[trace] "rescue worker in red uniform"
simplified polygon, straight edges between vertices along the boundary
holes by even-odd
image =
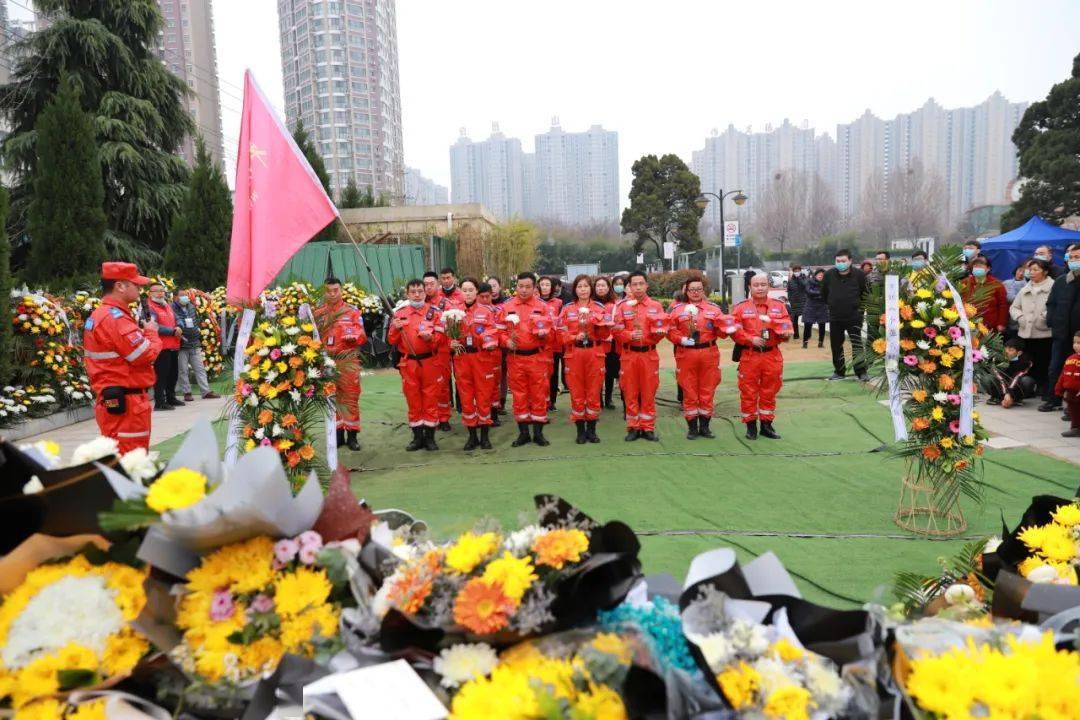
[[[408,408],[408,421],[414,437],[405,450],[412,452],[422,449],[432,451],[438,450],[434,435],[438,420],[438,404],[444,393],[447,380],[442,365],[437,359],[437,352],[446,339],[441,323],[441,311],[426,301],[424,282],[418,279],[408,281],[406,288],[407,305],[395,310],[388,334],[387,342],[398,349],[400,356],[398,367]]]
[[[556,410],[556,402],[559,392],[559,385],[562,374],[565,370],[563,359],[563,349],[559,339],[558,333],[552,333],[549,338],[549,344],[547,350],[547,355],[552,366],[549,376],[549,412]],[[557,292],[554,277],[542,276],[537,281],[536,293],[539,299],[548,305],[552,317],[557,321],[562,310],[563,300]]]
[[[709,425],[713,416],[715,391],[721,380],[720,357],[717,341],[735,330],[732,319],[724,314],[720,307],[707,300],[703,278],[698,275],[689,278],[683,286],[683,295],[687,301],[673,304],[670,310],[668,339],[675,345],[676,377],[682,392],[683,411],[688,427],[687,439],[714,438]]]
[[[84,323],[83,340],[87,373],[95,396],[95,416],[102,435],[117,440],[121,454],[137,448],[149,449],[151,426],[151,401],[146,391],[155,385],[154,362],[162,349],[156,323],[149,319],[140,329],[130,308],[131,304],[139,299],[140,287],[149,283],[150,279],[140,275],[134,263],[107,262],[102,265],[101,275],[103,294],[102,303]]]
[[[616,409],[612,403],[614,384],[620,374],[619,353],[618,343],[613,338],[601,341],[605,355],[605,369],[603,405],[604,409]],[[610,329],[614,310],[618,298],[613,291],[611,278],[603,276],[594,279],[594,299],[605,307],[605,320]]]
[[[571,397],[571,410],[570,419],[577,428],[576,444],[601,442],[596,434],[596,424],[599,418],[605,371],[605,342],[610,336],[610,323],[606,321],[607,314],[603,304],[593,300],[593,284],[589,275],[577,275],[572,285],[575,301],[563,307],[557,323],[560,343],[563,349],[563,360]]]
[[[625,406],[627,433],[624,439],[628,442],[641,438],[651,441],[659,440],[655,433],[656,407],[655,397],[659,386],[659,357],[655,347],[667,334],[667,317],[661,303],[647,296],[648,284],[645,274],[640,271],[633,271],[628,278],[629,297],[617,305],[614,311],[613,330],[616,338],[622,345],[620,387]]]
[[[469,437],[463,449],[468,452],[478,448],[492,450],[489,435],[492,419],[491,410],[497,391],[497,368],[501,358],[499,346],[498,312],[495,307],[478,299],[485,294],[490,300],[490,286],[473,278],[466,278],[461,283],[460,291],[463,295],[465,316],[460,325],[460,339],[450,340],[450,346],[455,355],[453,364],[463,422],[467,429]]]
[[[440,294],[455,306],[460,307],[464,305],[465,299],[463,292],[458,285],[455,273],[452,268],[446,267],[440,271],[439,276]]]
[[[514,448],[532,442],[544,447],[550,444],[543,434],[543,427],[548,421],[548,396],[551,360],[548,354],[555,323],[548,306],[536,294],[536,276],[529,271],[518,274],[515,296],[501,305],[502,321],[500,328],[502,345],[507,349],[508,383],[513,401],[513,411],[520,435],[511,443]],[[528,434],[531,425],[533,435]]]
[[[356,452],[361,449],[357,437],[361,424],[360,399],[361,391],[359,349],[367,340],[361,310],[343,301],[341,281],[334,277],[328,277],[324,285],[324,303],[315,309],[315,319],[325,348],[337,364],[338,378],[336,384],[335,407],[337,441],[339,447],[343,445]]]
[[[735,328],[732,336],[741,349],[738,374],[738,386],[740,391],[742,422],[746,424],[746,438],[754,439],[758,438],[758,419],[761,421],[760,435],[773,439],[781,439],[772,426],[775,416],[776,396],[782,386],[783,360],[779,345],[789,339],[794,331],[785,303],[768,297],[769,280],[766,274],[755,274],[750,283],[751,297],[735,306],[732,311]]]
[[[446,380],[443,389],[443,396],[439,398],[437,411],[438,429],[444,432],[451,431],[450,419],[452,414],[454,393],[452,381],[452,358],[448,343],[441,343],[437,351],[436,360],[443,371],[443,376]],[[423,286],[426,302],[441,312],[451,308],[460,307],[457,303],[445,295],[439,281],[439,275],[432,271],[428,271],[423,276]]]

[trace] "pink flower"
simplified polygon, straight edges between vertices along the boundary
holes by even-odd
[[[938,334],[936,328],[932,326],[929,326],[924,329],[924,334],[929,338],[933,339]]]
[[[319,552],[322,549],[313,545],[305,545],[300,548],[298,555],[299,562],[305,565],[313,565],[316,561]]]
[[[910,366],[914,366],[918,364],[918,358],[912,354],[908,354],[903,357],[903,361],[906,365]]]
[[[268,438],[263,438],[260,443],[261,446],[271,446],[272,444],[271,440]]]
[[[252,393],[253,389],[251,385],[244,382],[241,386],[241,394],[245,397],[249,396]]]
[[[983,352],[980,350],[972,350],[972,362],[979,362],[983,360],[984,356]]]
[[[279,359],[282,354],[279,348],[274,348],[270,353],[270,358],[275,361]]]
[[[959,434],[959,420],[954,420],[950,422],[949,427],[950,432],[954,434]]]
[[[275,543],[273,550],[275,559],[282,563],[286,564],[292,561],[296,556],[300,548],[299,544],[296,540],[288,539],[282,539]]]
[[[954,340],[956,340],[963,336],[963,330],[956,326],[951,326],[948,331],[950,336]]]
[[[233,599],[230,593],[225,590],[216,590],[213,595],[210,611],[210,615],[211,619],[218,622],[226,620],[232,617],[235,607]]]
[[[313,546],[317,549],[321,549],[323,545],[323,540],[320,534],[312,529],[299,535],[296,539],[302,547]]]
[[[312,386],[307,389],[307,390],[304,394],[305,397],[309,398],[313,397],[314,393],[314,387]]]
[[[258,613],[266,613],[271,612],[274,608],[274,603],[272,598],[264,594],[260,593],[254,597],[250,605],[251,610]]]
[[[947,394],[947,400],[954,405],[961,405],[961,399],[958,394]]]

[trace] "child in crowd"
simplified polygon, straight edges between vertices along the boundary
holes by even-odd
[[[1067,358],[1057,382],[1055,389],[1055,394],[1062,396],[1068,409],[1071,421],[1071,428],[1061,433],[1065,437],[1080,437],[1080,331],[1073,336],[1073,354]]]
[[[1036,396],[1036,381],[1029,375],[1033,365],[1033,360],[1029,353],[1024,352],[1024,341],[1019,338],[1012,338],[1005,343],[1004,352],[1009,361],[1008,367],[998,374],[999,382],[991,391],[990,396],[987,402],[991,405],[1001,405],[1005,408],[1023,404],[1023,399]]]

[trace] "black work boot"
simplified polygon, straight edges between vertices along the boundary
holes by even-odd
[[[753,420],[746,423],[746,438],[752,440],[756,440],[758,436],[757,420]]]
[[[598,443],[601,441],[596,434],[596,420],[586,421],[586,440],[590,443]]]
[[[711,417],[700,416],[698,419],[698,429],[699,435],[703,438],[712,439],[716,438],[710,429]]]
[[[358,441],[357,435],[357,431],[353,430],[349,430],[346,434],[347,438],[346,443],[347,448],[352,451],[360,451],[361,447]]]
[[[628,429],[627,434],[624,439],[627,443],[628,442],[636,441],[640,436],[640,431],[636,429]]]
[[[409,452],[418,451],[424,447],[423,431],[423,427],[412,427],[413,440],[406,446],[406,451]]]
[[[346,441],[346,437],[344,429],[336,429],[336,443],[338,447],[344,446]]]
[[[489,436],[489,426],[481,426],[480,431],[480,443],[479,447],[484,450],[489,450],[493,449]]]
[[[645,431],[639,431],[639,437],[648,441],[655,442],[659,441],[659,439],[655,432],[651,430]]]
[[[543,432],[544,423],[533,423],[533,442],[540,446],[549,446],[550,442],[544,437]]]
[[[493,407],[491,410],[492,424],[493,427],[501,427],[501,422],[499,419],[499,413],[498,409]]]
[[[477,429],[474,427],[467,427],[468,435],[468,439],[463,448],[464,451],[471,451],[475,449],[479,446],[479,440],[477,434]]]
[[[436,451],[439,449],[435,439],[435,428],[429,427],[424,427],[424,449],[428,451]]]
[[[686,437],[689,440],[693,440],[699,438],[698,419],[694,418],[687,419],[688,431]]]
[[[770,439],[781,439],[781,437],[774,429],[771,421],[767,421],[761,420],[761,435]]]
[[[451,424],[447,421],[443,421],[438,424],[438,430],[442,432],[451,432],[452,428]]]
[[[575,442],[580,445],[586,443],[586,438],[585,421],[575,421],[575,425],[577,430],[577,433]]]
[[[524,423],[518,422],[519,436],[511,444],[512,447],[519,447],[528,444],[532,441],[529,432],[529,423]]]

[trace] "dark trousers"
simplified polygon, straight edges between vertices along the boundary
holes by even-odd
[[[1072,391],[1069,396],[1065,401],[1070,417],[1070,425],[1071,429],[1075,429],[1080,428],[1080,392]]]
[[[845,366],[844,341],[846,333],[851,342],[854,370],[856,375],[864,374],[866,368],[861,359],[862,343],[862,317],[846,319],[830,319],[830,344],[835,374],[845,376]]]
[[[1025,375],[1009,390],[1009,394],[1012,395],[1014,401],[1019,401],[1036,396],[1036,381],[1029,375]],[[1004,398],[1004,390],[1000,384],[995,383],[989,393],[990,397],[1000,401]],[[1003,379],[1007,385],[1012,385],[1012,378],[1004,374]]]
[[[802,314],[803,308],[799,307],[789,306],[789,316],[794,330],[793,339],[797,340],[800,339],[799,330],[799,318]]]
[[[1053,338],[1051,348],[1046,387],[1043,396],[1045,401],[1060,405],[1062,398],[1055,395],[1053,391],[1068,356],[1072,354],[1072,336],[1064,338]]]
[[[176,401],[175,389],[178,378],[178,350],[162,350],[154,362],[156,377],[154,392],[155,406],[162,406],[169,402]]]
[[[803,335],[804,345],[806,345],[812,338],[813,323],[803,323]],[[825,321],[817,323],[818,329],[818,338],[819,344],[823,343],[825,337],[826,325]]]
[[[1053,395],[1053,386],[1048,384],[1048,379],[1053,343],[1052,338],[1043,338],[1039,339],[1023,339],[1025,351],[1031,355],[1032,365],[1029,375],[1034,381],[1042,395],[1044,401],[1049,400]]]
[[[620,355],[616,352],[608,352],[605,356],[604,404],[611,404],[613,394],[614,386],[618,378],[620,370]]]
[[[559,391],[559,386],[563,371],[565,370],[563,362],[563,353],[553,353],[553,365],[549,383],[549,405],[554,408]]]

